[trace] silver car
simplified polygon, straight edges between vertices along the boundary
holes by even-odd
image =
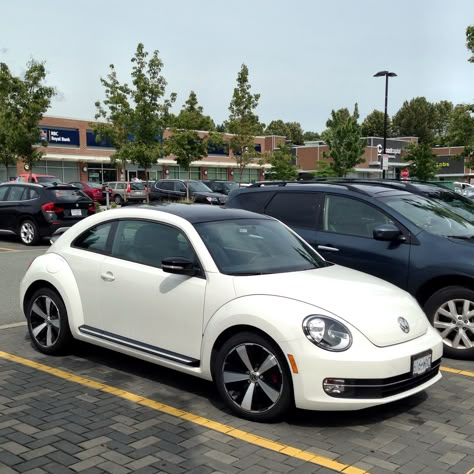
[[[117,205],[121,205],[124,201],[135,202],[141,202],[146,201],[147,197],[147,193],[145,188],[145,184],[142,182],[120,181],[110,182],[109,181],[108,185],[111,192],[111,197]]]

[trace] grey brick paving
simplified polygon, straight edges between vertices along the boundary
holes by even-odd
[[[0,474],[21,473],[41,474],[50,473],[122,474],[191,473],[199,474],[240,473],[329,473],[335,471],[250,444],[230,436],[81,385],[0,358]],[[474,466],[474,379],[445,373],[442,381],[423,394],[387,406],[351,413],[319,413],[296,411],[280,424],[257,424],[233,417],[223,406],[211,384],[119,355],[87,346],[73,356],[49,358],[34,351],[24,337],[24,329],[17,328],[0,332],[0,346],[2,350],[118,387],[275,441],[369,471],[373,474],[402,473],[408,474],[465,473]],[[445,361],[445,365],[472,370],[464,361]]]

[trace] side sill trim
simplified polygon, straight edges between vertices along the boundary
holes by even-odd
[[[134,340],[85,325],[83,325],[78,328],[81,333],[101,339],[133,349],[181,364],[192,367],[198,367],[200,364],[200,360],[192,358],[147,344],[139,342]]]

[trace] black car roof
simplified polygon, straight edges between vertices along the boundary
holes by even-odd
[[[193,224],[214,221],[218,221],[238,219],[255,219],[274,220],[271,217],[240,209],[230,209],[217,206],[202,204],[190,204],[168,203],[155,203],[157,204],[140,205],[136,207],[160,211],[170,213],[182,218]]]

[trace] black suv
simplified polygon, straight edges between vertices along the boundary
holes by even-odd
[[[192,200],[197,203],[220,205],[226,202],[227,196],[224,194],[214,192],[201,181],[196,180],[162,179],[161,180],[154,182],[150,189],[150,200],[160,200],[177,201],[185,199],[187,186],[189,186],[189,195]]]
[[[18,235],[24,245],[34,245],[42,238],[51,236],[60,229],[69,227],[82,219],[95,212],[95,206],[92,200],[74,186],[61,184],[55,185],[11,182],[0,184],[0,234]]]
[[[451,209],[443,202],[423,194],[419,188],[417,192],[410,192],[406,186],[380,181],[358,181],[256,183],[250,187],[232,191],[225,207],[245,209],[273,216],[287,224],[313,246],[327,260],[378,276],[406,290],[413,295],[424,309],[430,321],[443,338],[446,356],[474,359],[474,223]],[[383,298],[383,295],[374,294],[374,298]]]
[[[217,180],[203,180],[202,182],[207,186],[214,192],[221,193],[227,195],[233,190],[239,188],[239,184],[233,181]]]

